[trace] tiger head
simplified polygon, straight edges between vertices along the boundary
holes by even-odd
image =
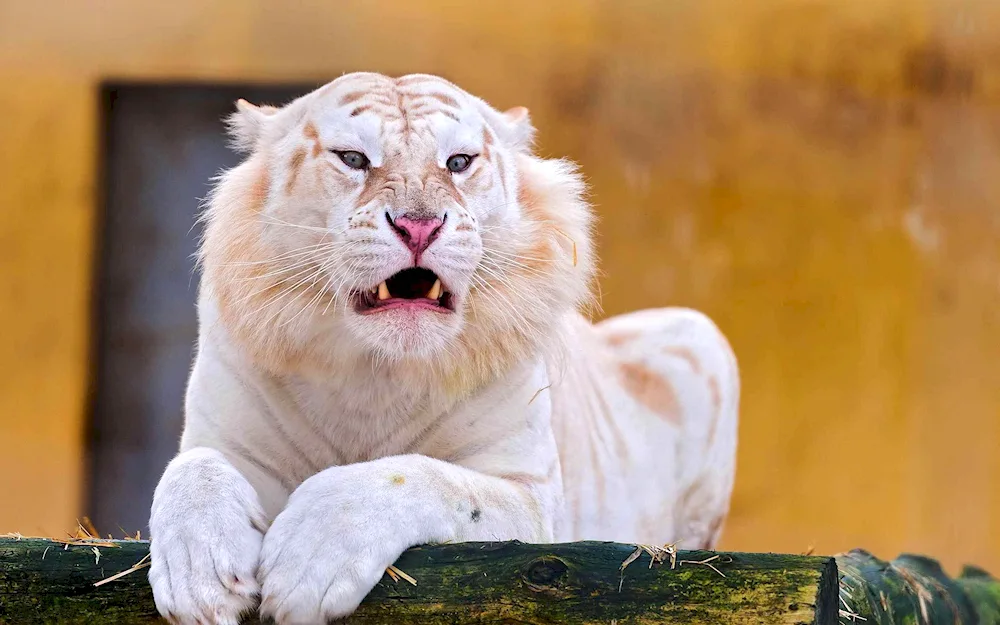
[[[594,270],[591,240],[591,212],[583,198],[584,184],[573,166],[565,161],[540,159],[532,154],[533,129],[526,108],[501,112],[442,78],[414,74],[395,79],[374,73],[348,74],[280,108],[239,103],[229,122],[234,145],[249,155],[241,164],[221,176],[209,200],[202,248],[203,286],[229,335],[261,365],[277,372],[316,362],[356,362],[360,359],[390,365],[422,363],[439,373],[481,376],[509,365],[544,344],[559,318],[588,299]]]

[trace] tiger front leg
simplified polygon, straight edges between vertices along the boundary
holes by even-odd
[[[177,625],[199,624],[238,625],[241,615],[255,608],[259,588],[256,571],[267,520],[255,490],[219,450],[199,447],[180,453],[167,467],[155,491],[150,521],[151,539],[150,549],[151,563],[149,577],[157,610],[171,623]]]
[[[264,539],[259,575],[262,585],[262,615],[274,618],[279,624],[323,622],[352,613],[393,562],[409,547],[434,542],[477,540],[519,540],[535,542],[552,540],[552,510],[537,496],[538,490],[505,478],[493,477],[423,455],[406,455],[327,469],[304,481],[291,496],[284,511],[279,514]]]

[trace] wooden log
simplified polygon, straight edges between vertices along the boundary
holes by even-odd
[[[923,556],[902,555],[890,562],[883,561],[862,550],[855,550],[836,557],[840,573],[840,623],[864,623],[868,625],[892,625],[906,623],[919,623],[923,625],[941,625],[968,624],[993,625],[1000,624],[1000,582],[984,571],[967,566],[958,578],[950,578],[936,561]]]
[[[645,550],[622,570],[622,566],[636,551],[636,546],[591,542],[545,545],[506,542],[450,544],[415,548],[406,552],[395,565],[417,583],[385,576],[347,623],[360,624],[514,623],[521,624],[610,624],[707,623],[830,624],[837,623],[837,570],[833,558],[766,554],[695,552],[660,553],[656,563]],[[85,623],[89,625],[159,622],[147,580],[148,544],[144,541],[99,541],[68,545],[40,539],[0,539],[0,623]],[[96,587],[102,580],[131,569],[130,573]]]

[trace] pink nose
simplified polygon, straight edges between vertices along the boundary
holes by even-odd
[[[403,214],[390,222],[400,238],[413,253],[419,254],[426,250],[439,234],[443,221],[437,218],[412,218]]]

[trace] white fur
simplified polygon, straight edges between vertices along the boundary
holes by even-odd
[[[351,613],[405,548],[428,542],[518,539],[531,542],[596,539],[712,546],[717,539],[732,487],[739,388],[735,362],[723,336],[702,314],[680,310],[645,311],[592,326],[575,311],[587,301],[594,268],[589,215],[579,175],[565,162],[540,160],[529,153],[533,131],[524,109],[501,113],[440,78],[351,74],[281,109],[263,110],[242,103],[231,121],[235,144],[251,152],[246,162],[221,177],[206,214],[198,352],[189,383],[181,451],[167,468],[156,491],[150,523],[153,591],[159,611],[173,623],[234,623],[259,600],[262,613],[282,623],[317,623]],[[357,314],[352,307],[352,292],[371,288],[414,261],[384,220],[416,208],[447,216],[443,232],[422,259],[456,296],[456,313]],[[376,170],[350,171],[329,149],[363,151]],[[441,177],[450,154],[481,153],[469,172]],[[364,195],[372,176],[381,176],[378,194]]]

